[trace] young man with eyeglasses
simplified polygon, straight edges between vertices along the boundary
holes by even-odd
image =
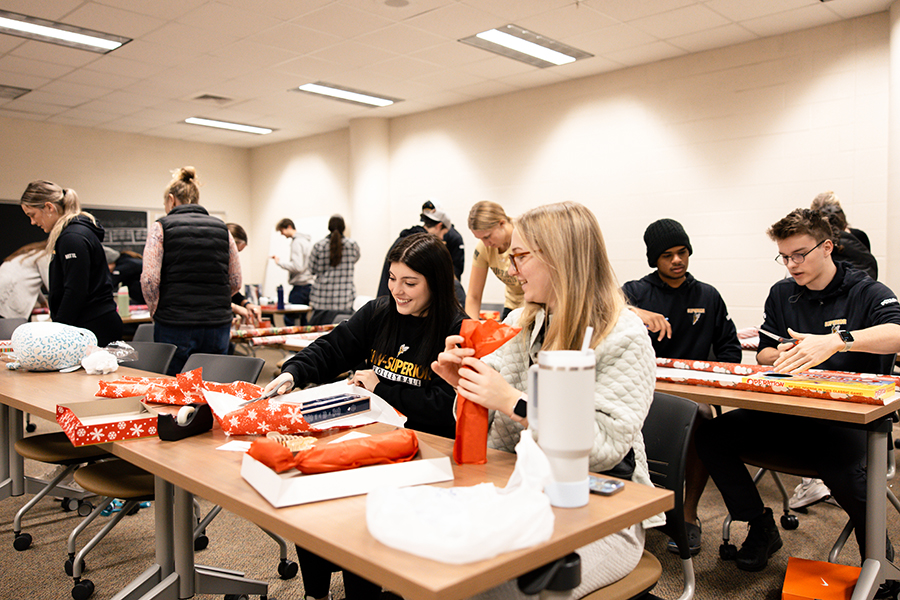
[[[773,284],[766,302],[763,329],[780,337],[793,339],[786,344],[761,336],[757,362],[772,365],[777,372],[790,373],[817,367],[833,370],[887,374],[892,372],[894,353],[900,351],[900,307],[896,296],[889,288],[843,262],[835,263],[832,258],[833,244],[831,227],[822,215],[810,209],[796,209],[768,229],[767,234],[778,246],[777,262],[786,266],[791,277]],[[738,409],[701,424],[697,434],[697,448],[734,521],[749,521],[749,532],[735,560],[739,570],[756,571],[765,568],[769,557],[783,545],[770,508],[765,507],[749,473],[738,455],[763,449],[770,455],[789,457],[792,464],[814,469],[852,520],[861,554],[865,554],[866,432],[823,420]]]
[[[688,272],[689,260],[692,250],[689,237],[681,224],[673,219],[660,219],[647,226],[643,237],[646,247],[648,264],[656,270],[640,279],[627,282],[621,287],[633,310],[646,325],[657,357],[703,360],[713,357],[719,361],[740,363],[743,356],[735,326],[728,313],[724,300],[714,286],[697,280]],[[684,514],[690,550],[694,556],[701,551],[701,525],[697,514],[698,504],[709,477],[695,450],[692,436],[688,451],[685,472],[686,479]],[[701,419],[713,419],[712,411],[708,405],[700,405]],[[678,548],[673,539],[668,545],[669,552],[678,553]]]

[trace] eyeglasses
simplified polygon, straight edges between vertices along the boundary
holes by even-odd
[[[527,252],[513,253],[509,254],[509,258],[512,265],[515,271],[519,271],[519,266],[518,259],[529,255],[532,253],[529,251],[525,251]]]
[[[827,240],[827,237],[817,244],[811,249],[804,253],[796,253],[788,256],[788,255],[779,254],[774,260],[787,266],[789,260],[799,265],[803,263],[807,255],[817,248]]]

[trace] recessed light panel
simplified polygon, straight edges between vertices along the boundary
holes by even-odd
[[[591,57],[593,55],[509,23],[504,26],[482,32],[458,41],[542,68],[560,65]]]
[[[402,100],[385,96],[377,96],[371,93],[335,85],[323,82],[317,82],[302,85],[290,91],[296,91],[329,97],[334,99],[370,107],[382,107],[391,105]]]
[[[0,10],[0,33],[46,42],[99,53],[107,53],[132,40],[130,38],[109,34],[7,11]]]
[[[198,117],[192,117],[185,119],[185,123],[235,131],[263,135],[271,133],[274,131],[273,129],[243,124],[234,123]]]
[[[0,85],[0,99],[16,99],[32,91],[31,89],[15,87],[14,86]]]

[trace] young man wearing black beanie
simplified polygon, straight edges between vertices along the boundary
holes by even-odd
[[[656,270],[641,279],[624,283],[623,290],[633,311],[640,316],[648,328],[657,357],[702,360],[713,359],[726,362],[741,362],[742,354],[735,327],[728,314],[726,306],[718,291],[712,286],[694,279],[688,272],[689,256],[693,253],[690,239],[681,224],[671,219],[660,219],[650,224],[644,234],[648,264]],[[684,513],[692,555],[699,553],[701,546],[701,530],[697,514],[697,507],[709,476],[695,449],[692,434],[687,456]],[[700,415],[709,420],[713,414],[707,405],[700,405]],[[679,552],[673,540],[668,547],[671,552]]]

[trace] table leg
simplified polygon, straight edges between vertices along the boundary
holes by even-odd
[[[866,546],[865,553],[868,558],[864,561],[861,574],[852,596],[852,600],[869,600],[873,597],[880,584],[889,579],[900,579],[900,571],[886,559],[885,533],[886,529],[886,495],[887,451],[889,420],[880,424],[877,428],[867,432],[867,496],[866,519]]]
[[[14,445],[16,441],[24,437],[24,428],[23,423],[24,415],[22,411],[9,406],[8,415],[8,443],[7,448],[8,454],[9,474],[11,485],[10,491],[12,496],[19,496],[23,495],[25,491],[24,460],[15,450]]]

